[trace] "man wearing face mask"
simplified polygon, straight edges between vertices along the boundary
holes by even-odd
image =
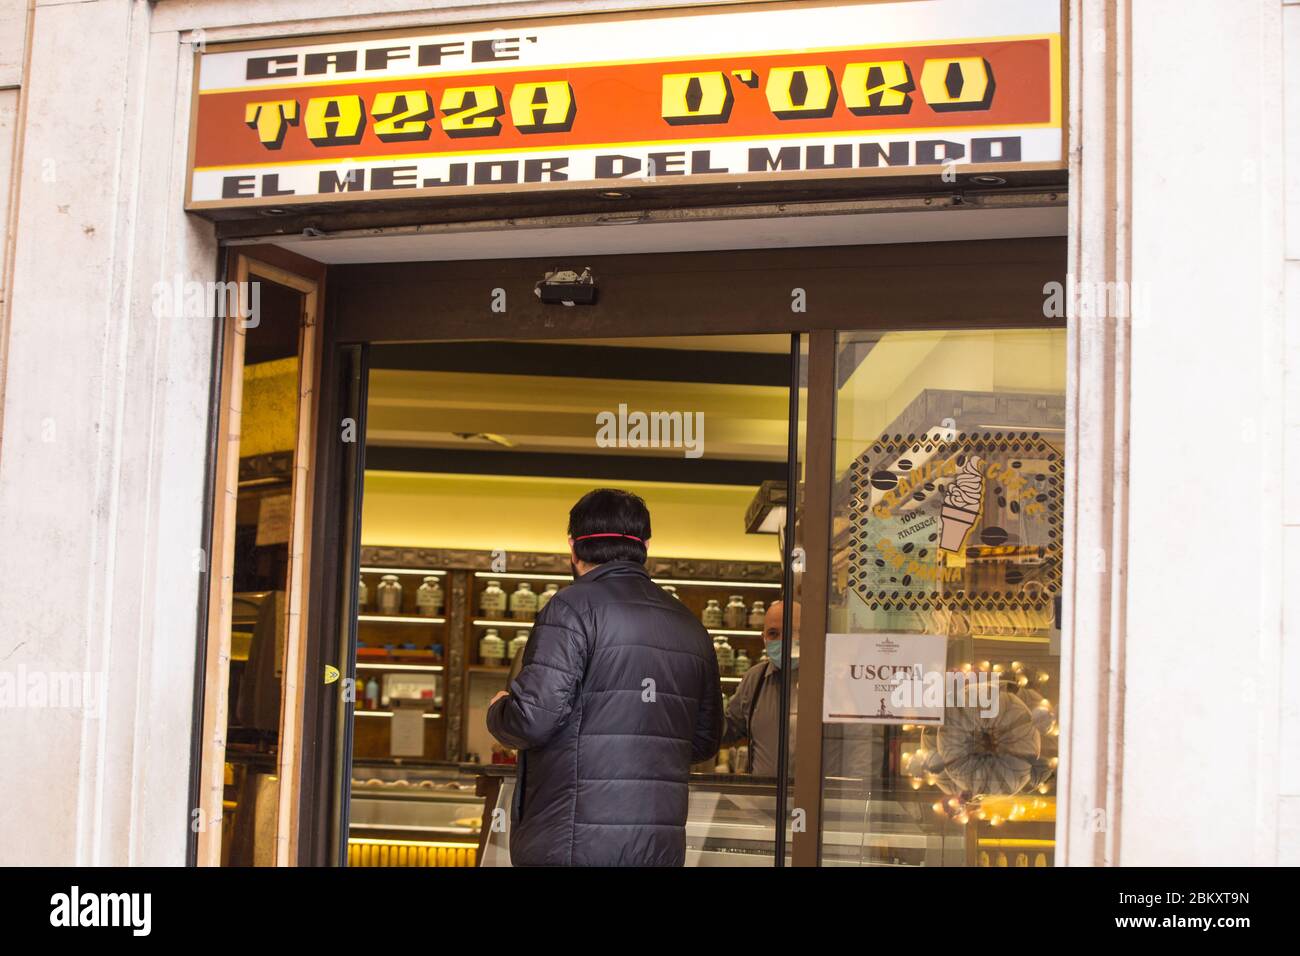
[[[792,609],[792,625],[791,662],[782,660],[783,602],[777,601],[768,608],[765,617],[763,634],[767,658],[760,661],[747,671],[729,702],[725,713],[722,747],[730,746],[745,738],[749,740],[747,765],[736,770],[760,776],[776,776],[781,713],[781,686],[786,679],[792,680],[790,699],[792,710],[789,724],[790,738],[793,743],[795,723],[794,707],[797,695],[798,644],[800,605],[795,603]]]

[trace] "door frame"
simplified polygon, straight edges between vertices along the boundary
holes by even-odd
[[[198,813],[190,828],[194,859],[201,867],[221,864],[226,729],[228,721],[236,505],[238,493],[246,334],[245,317],[250,315],[247,297],[251,282],[266,280],[291,288],[302,295],[298,345],[297,423],[290,493],[289,565],[286,586],[286,626],[277,768],[279,778],[275,854],[276,866],[288,865],[298,853],[301,763],[299,749],[303,723],[301,688],[305,682],[306,608],[309,585],[305,567],[311,551],[313,499],[309,482],[314,469],[321,322],[325,291],[325,266],[276,247],[250,247],[230,251],[222,289],[225,315],[220,316],[220,359],[215,432],[213,506],[207,545],[207,610],[200,620],[199,667],[203,675],[199,735],[192,758],[198,769],[194,801]]]

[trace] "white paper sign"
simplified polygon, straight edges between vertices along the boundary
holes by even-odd
[[[947,639],[942,635],[862,633],[858,634],[827,634],[826,650],[824,706],[823,721],[829,723],[901,724],[906,723],[942,725],[944,709],[942,703],[922,699],[921,695],[910,695],[902,703],[894,692],[899,680],[924,681],[927,675],[937,674],[941,678],[945,671]]]
[[[255,546],[260,547],[288,543],[290,535],[291,511],[291,495],[264,496],[259,503],[259,508]]]
[[[409,706],[403,701],[392,701],[390,752],[391,756],[409,756],[420,757],[424,756],[424,708],[420,706]]]

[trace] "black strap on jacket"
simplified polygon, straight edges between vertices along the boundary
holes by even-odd
[[[756,689],[751,698],[746,718],[746,729],[749,740],[745,772],[752,775],[755,746],[754,748],[753,716],[767,680],[775,666],[769,660],[758,680]]]

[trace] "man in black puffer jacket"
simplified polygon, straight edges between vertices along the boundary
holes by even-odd
[[[651,581],[644,567],[651,520],[643,500],[627,492],[603,489],[586,494],[570,511],[569,535],[575,581],[550,600],[536,619],[517,678],[493,700],[487,715],[488,729],[499,742],[519,750],[515,802],[511,812],[510,852],[513,865],[678,866],[684,864],[689,765],[716,755],[722,730],[721,692],[716,657],[709,636],[698,620],[678,601]]]

